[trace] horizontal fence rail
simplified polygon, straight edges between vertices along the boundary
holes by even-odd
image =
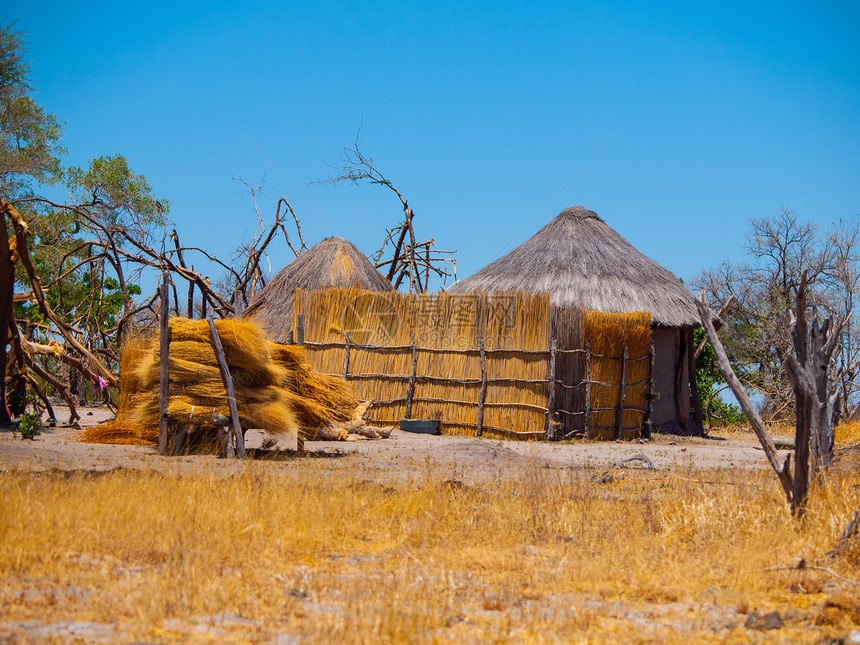
[[[377,345],[351,342],[347,334],[345,342],[302,342],[310,351],[343,350],[344,355],[341,373],[324,372],[331,376],[341,376],[348,380],[359,382],[383,381],[404,383],[406,392],[404,396],[374,400],[374,406],[382,408],[404,405],[404,418],[412,418],[414,404],[442,404],[475,408],[475,422],[461,419],[450,424],[474,430],[477,437],[487,431],[507,437],[563,439],[582,435],[590,437],[599,431],[610,431],[618,439],[626,432],[641,432],[649,437],[653,401],[654,349],[652,344],[648,353],[631,358],[625,346],[621,357],[591,352],[587,344],[584,349],[559,349],[554,338],[548,350],[529,350],[513,348],[485,348],[483,338],[478,338],[478,347],[461,349],[420,347],[414,341],[408,345]],[[481,377],[419,373],[418,366],[422,355],[445,356],[465,355],[480,358]],[[502,356],[525,357],[546,361],[546,378],[519,378],[511,376],[487,376],[493,366]],[[484,423],[485,410],[530,409],[542,418],[543,430],[513,429]],[[362,352],[405,357],[411,353],[411,373],[363,372],[354,368]],[[541,386],[546,387],[546,399],[543,405],[525,401],[509,400],[502,402],[487,400],[488,394],[506,386],[522,393],[517,387]],[[460,386],[479,389],[476,401],[460,398],[421,396],[417,390],[428,384]],[[582,357],[585,365],[584,376],[572,384],[557,376],[557,361],[562,357]],[[620,382],[605,382],[592,377],[592,359],[616,361],[622,365]],[[620,391],[619,404],[612,407],[591,407],[593,387],[612,388]],[[557,392],[574,392],[579,394],[583,402],[583,409],[567,410],[557,404]],[[629,365],[647,360],[647,376],[634,382],[627,382]],[[626,404],[626,396],[629,389],[645,386],[645,407]],[[580,426],[567,432],[557,432],[561,417],[580,419]],[[615,424],[594,423],[593,416],[599,413],[615,413]],[[624,422],[625,413],[641,415],[642,423],[634,426]],[[397,423],[398,419],[380,418],[369,419],[377,423]]]

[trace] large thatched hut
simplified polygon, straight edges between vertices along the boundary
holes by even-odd
[[[332,287],[337,288],[356,288],[369,291],[384,292],[393,291],[392,285],[353,244],[341,238],[331,237],[321,241],[278,272],[266,286],[249,305],[245,315],[253,318],[263,327],[269,338],[277,342],[286,342],[293,327],[293,311],[296,287],[308,290]]]
[[[595,213],[580,206],[565,210],[524,243],[470,277],[455,284],[450,291],[463,293],[510,291],[545,292],[550,295],[554,332],[558,337],[560,347],[582,346],[583,340],[578,321],[583,310],[611,313],[650,312],[654,359],[653,379],[654,385],[652,423],[655,428],[701,434],[701,422],[691,414],[690,396],[693,346],[692,333],[699,322],[694,298],[675,275],[638,251]]]

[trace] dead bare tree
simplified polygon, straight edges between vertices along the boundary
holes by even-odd
[[[435,238],[417,242],[413,224],[415,215],[404,196],[397,188],[376,166],[373,160],[362,153],[357,142],[351,148],[345,147],[342,152],[342,165],[337,176],[317,183],[332,185],[347,181],[357,185],[364,182],[385,187],[395,194],[402,208],[403,220],[399,225],[387,230],[381,246],[372,258],[377,269],[383,270],[396,289],[407,279],[410,293],[426,292],[431,274],[441,279],[444,285],[451,274],[446,263],[453,262],[454,251],[443,251],[434,248]]]
[[[181,246],[176,228],[171,232],[172,248],[166,246],[166,226],[161,240],[154,237],[143,221],[133,219],[122,221],[99,216],[92,204],[58,204],[43,198],[29,198],[16,201],[67,213],[75,223],[73,242],[57,259],[56,267],[45,285],[30,248],[31,229],[14,204],[0,200],[0,217],[4,234],[7,220],[15,234],[10,243],[0,240],[0,263],[7,263],[11,270],[4,271],[0,292],[5,287],[10,293],[0,301],[0,322],[15,350],[6,361],[3,353],[4,376],[13,375],[16,384],[26,383],[43,405],[49,406],[44,387],[50,387],[68,403],[71,413],[69,423],[76,421],[75,398],[77,393],[67,386],[77,374],[96,387],[117,386],[118,349],[137,318],[144,329],[150,326],[156,315],[153,296],[136,306],[131,287],[143,270],[152,269],[167,273],[174,286],[174,309],[179,313],[177,283],[182,280],[188,284],[188,314],[192,311],[194,290],[221,316],[234,315],[234,304],[248,301],[264,278],[259,263],[280,231],[296,255],[306,248],[297,215],[285,198],[278,201],[273,225],[266,227],[257,209],[259,229],[252,240],[242,248],[235,267],[198,248]],[[235,281],[231,296],[221,293],[187,262],[190,254],[197,254],[225,270]],[[121,297],[121,308],[115,324],[104,325],[104,285],[108,279],[114,281]],[[14,301],[32,300],[46,323],[24,319],[16,320],[11,308]],[[82,275],[87,279],[79,283],[75,306],[71,308],[65,304],[67,280],[76,275]],[[25,294],[14,294],[14,261],[19,262],[25,274],[19,282],[27,283],[31,290]],[[291,215],[295,223],[301,245],[293,245],[284,224]],[[67,379],[53,374],[61,366],[70,371]],[[80,284],[88,285],[88,293],[80,293]],[[4,401],[7,379],[2,382]],[[53,297],[46,297],[49,288]]]
[[[782,356],[787,356],[795,350],[791,331],[791,314],[802,275],[806,275],[806,295],[807,317],[814,310],[834,320],[854,311],[858,285],[858,241],[860,234],[860,219],[841,221],[824,233],[814,224],[802,222],[792,211],[783,211],[774,217],[753,220],[747,248],[749,261],[737,263],[725,262],[716,268],[705,271],[695,281],[696,287],[705,289],[712,308],[733,299],[721,318],[726,325],[723,336],[727,351],[742,378],[764,396],[763,414],[766,418],[791,420],[795,396]],[[842,329],[836,370],[841,392],[835,404],[836,414],[842,418],[851,412],[852,404],[860,409],[855,378],[860,372],[860,330],[855,329],[850,320]]]
[[[748,419],[781,483],[793,513],[798,516],[803,514],[808,496],[811,476],[822,472],[829,464],[832,456],[834,431],[834,407],[839,394],[835,355],[840,349],[839,340],[849,315],[843,315],[835,324],[831,317],[820,322],[814,310],[812,324],[807,324],[807,281],[804,273],[795,293],[790,329],[794,353],[780,352],[794,389],[796,426],[795,435],[794,472],[792,477],[789,457],[780,468],[772,438],[732,367],[728,357],[712,323],[712,316],[704,289],[697,299],[699,313],[708,338],[715,352],[720,370]]]

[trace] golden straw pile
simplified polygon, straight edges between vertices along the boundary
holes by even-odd
[[[640,312],[617,314],[583,310],[581,316],[581,325],[583,337],[583,345],[587,344],[591,353],[591,380],[620,385],[622,377],[622,350],[627,345],[629,358],[625,383],[643,383],[625,389],[625,407],[635,407],[644,410],[646,406],[647,377],[649,364],[647,357],[651,341],[651,312]],[[590,437],[608,439],[616,437],[614,429],[599,429],[600,426],[614,428],[616,424],[616,408],[619,404],[621,388],[592,384],[590,408],[614,408],[606,411],[592,412]],[[622,431],[621,437],[626,439],[640,437],[645,412],[625,411],[622,415],[622,428],[632,428]]]
[[[357,405],[354,393],[342,378],[319,374],[306,363],[302,347],[277,345],[267,340],[254,322],[225,319],[214,321],[235,386],[240,420],[243,428],[259,428],[275,433],[297,430],[305,438],[312,439],[318,429],[330,423],[350,420]],[[173,317],[170,321],[169,400],[168,413],[172,423],[189,423],[202,428],[213,428],[212,415],[229,416],[229,406],[207,321]],[[104,443],[157,443],[160,359],[157,339],[141,339],[125,344],[121,359],[119,410],[115,422],[84,432],[81,440]]]
[[[348,334],[351,343],[398,347],[383,353],[351,349],[348,373],[378,376],[352,381],[360,398],[375,401],[366,419],[376,425],[394,425],[405,415],[407,381],[412,369],[412,336],[419,348],[431,351],[418,351],[416,374],[471,382],[464,384],[420,379],[416,382],[412,418],[442,418],[444,433],[475,435],[482,366],[478,352],[462,353],[453,350],[477,349],[479,336],[484,338],[486,350],[510,348],[547,352],[550,345],[550,312],[548,294],[413,294],[368,292],[356,289],[327,289],[311,291],[296,289],[294,316],[304,313],[306,341],[343,343]],[[505,436],[544,432],[545,414],[540,408],[547,403],[547,354],[487,353],[488,379],[507,377],[541,381],[533,384],[488,383],[484,414],[485,436]],[[344,366],[345,348],[308,348],[308,360],[323,373],[341,374]],[[513,402],[531,404],[533,408],[513,406]],[[493,426],[509,432],[494,433]]]

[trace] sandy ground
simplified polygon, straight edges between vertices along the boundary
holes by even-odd
[[[286,451],[260,450],[265,434],[249,431],[246,441],[259,461],[266,461],[270,468],[294,468],[304,460],[329,457],[333,469],[344,467],[386,472],[394,479],[414,476],[420,472],[449,474],[463,480],[486,481],[537,463],[547,469],[605,469],[637,455],[643,455],[658,469],[691,467],[759,469],[768,467],[766,459],[752,434],[717,435],[702,439],[660,435],[648,442],[596,442],[582,441],[557,443],[505,441],[455,436],[435,436],[395,430],[388,439],[335,442],[305,442],[305,455]],[[160,457],[152,447],[79,443],[76,439],[79,430],[66,425],[44,429],[41,435],[32,441],[16,438],[10,433],[0,433],[0,469],[49,470],[105,470],[117,467],[191,472],[200,469],[228,470],[239,466],[237,462],[204,455],[173,457]],[[105,408],[80,409],[82,427],[92,426],[111,418],[111,413]],[[68,419],[68,410],[57,405],[58,419]],[[639,466],[646,462],[639,460],[629,464]]]

